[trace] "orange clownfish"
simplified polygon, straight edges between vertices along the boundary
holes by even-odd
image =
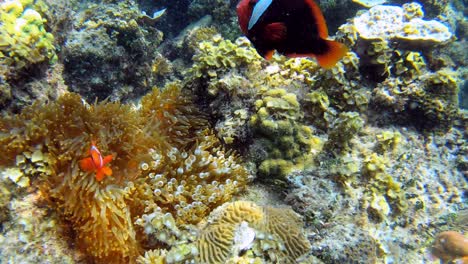
[[[320,65],[325,68],[331,68],[347,53],[348,49],[342,44],[336,41],[328,40],[328,29],[323,15],[317,4],[312,0],[241,0],[237,6],[238,19],[241,30],[252,43],[260,55],[268,60],[271,58],[275,50],[280,53],[290,57],[315,57]]]
[[[89,151],[90,157],[87,157],[79,161],[80,168],[85,171],[90,172],[96,172],[95,176],[97,181],[103,180],[105,176],[112,176],[112,169],[105,165],[112,161],[113,157],[112,155],[108,155],[103,157],[100,152],[96,145],[95,141],[92,141],[91,147]]]

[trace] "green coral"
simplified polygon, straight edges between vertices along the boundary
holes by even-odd
[[[363,127],[364,121],[357,112],[341,112],[338,116],[333,122],[329,131],[328,135],[329,137],[327,143],[325,144],[325,148],[334,152],[343,152],[350,149],[350,145],[351,141],[355,135],[359,133]]]
[[[387,167],[390,162],[387,157],[372,153],[364,158],[362,172],[363,176],[368,179],[367,186],[368,192],[372,192],[372,199],[369,208],[371,211],[371,215],[376,216],[379,221],[381,221],[390,213],[390,209],[386,212],[378,209],[387,207],[386,202],[388,203],[388,208],[394,209],[394,213],[400,213],[408,208],[400,183],[396,181],[391,175],[387,173]]]
[[[398,114],[398,119],[409,121],[412,125],[424,130],[445,131],[450,128],[459,115],[458,100],[459,83],[457,73],[448,69],[442,69],[435,72],[425,72],[409,82],[403,78],[390,78],[377,86],[375,90],[375,103],[379,103],[379,107],[390,107],[393,113]]]
[[[377,150],[381,153],[391,150],[393,152],[396,150],[399,145],[401,141],[401,135],[399,132],[389,131],[384,131],[381,133],[376,135],[377,141]]]
[[[20,1],[16,0],[14,1],[6,1],[0,5],[0,75],[6,75],[21,69],[29,65],[45,61],[50,61],[52,62],[56,60],[55,48],[53,44],[54,38],[52,34],[46,31],[44,24],[46,22],[39,12],[42,5],[41,1],[24,0]]]
[[[295,94],[289,93],[283,89],[273,89],[265,92],[260,99],[255,102],[256,113],[251,117],[250,122],[251,125],[267,153],[267,158],[259,163],[259,174],[274,176],[281,178],[285,176],[295,168],[301,168],[309,162],[311,157],[311,150],[316,150],[321,148],[321,140],[312,135],[312,130],[308,127],[300,123],[302,116],[301,108]]]
[[[394,65],[393,70],[395,75],[400,77],[402,81],[406,84],[408,84],[419,77],[426,69],[426,64],[424,59],[422,55],[418,52],[407,51],[403,52],[398,50],[395,51],[396,61]]]
[[[215,35],[211,41],[206,41],[199,43],[198,52],[193,59],[195,63],[193,68],[189,71],[196,77],[201,77],[213,79],[227,72],[227,70],[239,67],[245,67],[251,69],[259,69],[261,58],[246,39],[240,38],[234,43],[228,40],[224,40],[220,35]]]

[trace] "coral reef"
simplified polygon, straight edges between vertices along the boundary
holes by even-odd
[[[374,89],[374,93],[372,105],[380,109],[388,109],[391,115],[399,115],[393,118],[396,122],[405,123],[410,123],[419,129],[428,130],[432,130],[447,131],[459,116],[458,95],[460,82],[458,80],[457,73],[451,70],[445,68],[438,71],[415,76],[411,81],[406,81],[404,76],[389,78],[380,84]]]
[[[162,33],[151,25],[139,24],[141,13],[137,6],[131,1],[124,1],[115,4],[97,5],[91,4],[85,9],[77,13],[74,17],[73,29],[67,36],[62,53],[64,64],[64,78],[71,91],[78,92],[91,101],[97,98],[101,100],[109,97],[113,101],[125,99],[133,99],[144,94],[156,83],[158,75],[153,72],[161,70],[160,64],[161,59],[156,50],[162,39]]]
[[[230,144],[234,143],[245,142],[249,134],[249,130],[247,126],[250,114],[249,109],[255,101],[255,97],[258,92],[259,83],[252,83],[251,81],[261,68],[262,63],[260,57],[251,46],[247,39],[241,38],[237,39],[235,43],[224,39],[219,35],[215,35],[209,40],[204,41],[194,46],[199,35],[211,35],[212,30],[199,30],[187,38],[186,42],[194,48],[196,53],[193,58],[193,65],[189,70],[189,75],[185,82],[187,87],[192,90],[197,96],[197,103],[202,106],[214,121],[218,136],[226,142]],[[231,99],[228,101],[225,100],[226,97]]]
[[[238,24],[236,17],[235,8],[237,1],[229,0],[231,1],[215,0],[195,0],[190,3],[188,8],[188,12],[189,16],[195,19],[199,19],[203,15],[207,14],[211,15],[213,19],[212,26],[216,28],[225,38],[232,40],[236,39],[241,33]]]
[[[353,20],[355,26],[358,33],[361,38],[369,40],[374,39],[388,39],[414,45],[420,48],[424,46],[431,45],[448,41],[453,35],[445,25],[435,20],[427,21],[421,19],[424,14],[419,3],[406,3],[402,8],[397,6],[377,6],[373,7],[367,12],[357,17]]]
[[[44,23],[45,21],[39,12],[44,8],[44,4],[40,1],[22,1],[17,0],[13,1],[8,1],[1,3],[0,8],[0,68],[0,77],[7,79],[16,74],[22,69],[26,68],[38,63],[51,61],[52,62],[56,60],[55,48],[53,44],[54,38],[52,34],[46,31]]]
[[[312,131],[309,127],[302,125],[298,122],[301,117],[300,106],[295,94],[291,93],[287,93],[285,89],[272,89],[265,92],[260,100],[255,101],[256,113],[251,116],[250,124],[258,141],[254,144],[259,144],[268,153],[265,160],[261,161],[258,167],[258,172],[261,177],[272,180],[274,177],[283,178],[294,169],[299,169],[307,165],[312,159],[311,150],[319,151],[321,144],[321,140],[313,136]]]
[[[2,178],[0,181],[0,186],[2,186],[2,202],[7,208],[2,207],[0,244],[2,244],[2,253],[0,256],[0,262],[5,263],[11,262],[20,263],[38,263],[42,262],[59,263],[69,263],[71,264],[84,259],[83,255],[77,254],[68,248],[68,241],[67,237],[62,235],[68,231],[56,220],[56,214],[50,210],[45,204],[44,198],[40,190],[34,187],[30,188],[20,188],[10,185]],[[3,188],[8,186],[9,191],[7,193]],[[3,218],[3,214],[6,214],[6,219]],[[5,204],[3,198],[7,199]]]
[[[444,241],[435,234],[447,230],[466,230],[467,116],[458,106],[460,88],[467,75],[463,47],[464,31],[459,2],[456,10],[441,1],[442,16],[425,18],[420,4],[408,2],[401,7],[377,5],[341,26],[336,37],[351,49],[332,69],[321,69],[313,59],[284,57],[276,54],[269,62],[260,58],[246,38],[239,38],[232,1],[207,0],[191,1],[134,1],[60,2],[48,0],[48,8],[42,8],[42,1],[20,1],[24,10],[36,10],[42,20],[35,33],[55,35],[59,63],[47,66],[56,59],[48,53],[37,63],[21,59],[27,65],[0,80],[1,105],[15,104],[14,112],[4,112],[0,120],[0,228],[1,262],[132,263],[411,263],[429,262],[425,252],[435,238],[434,250],[443,261],[460,260],[461,254],[446,251]],[[106,164],[114,172],[99,181],[93,171],[80,168],[80,161],[88,157],[91,141],[103,156],[112,155],[112,161]],[[350,1],[321,1],[325,16],[354,12],[358,6]],[[165,15],[155,20],[142,12],[152,13],[167,7]],[[340,15],[332,24],[343,24],[346,16]],[[155,88],[143,96],[154,84],[162,84],[163,89]],[[13,16],[13,12],[3,12],[0,19]],[[120,102],[140,98],[133,105]],[[1,4],[2,8],[18,1],[13,0]],[[424,7],[438,4],[423,0]],[[162,44],[162,29],[168,39]],[[289,204],[299,215],[284,205]],[[248,185],[256,177],[255,185]]]
[[[403,33],[418,23],[413,23],[409,26],[406,21],[411,21],[422,18],[424,14],[419,3],[406,3],[403,7],[389,6],[377,6],[341,27],[338,34],[340,39],[352,47],[359,57],[359,71],[364,78],[372,82],[374,87],[369,102],[372,110],[381,112],[385,111],[384,115],[369,116],[372,121],[382,125],[390,119],[395,123],[413,126],[420,130],[433,131],[447,131],[459,116],[458,107],[459,76],[460,72],[450,68],[454,65],[442,58],[435,60],[428,48],[434,49],[452,40],[452,34],[447,27],[436,21],[431,22],[440,24],[429,31],[419,29],[413,32]],[[414,33],[420,34],[422,38],[409,36]],[[378,23],[374,23],[373,15],[378,16]]]
[[[151,263],[152,259],[173,263],[192,259],[199,263],[238,263],[240,257],[247,261],[255,261],[259,263],[267,262],[296,263],[297,259],[308,251],[310,244],[302,232],[302,221],[290,208],[261,207],[252,202],[242,201],[237,201],[230,203],[226,203],[211,213],[208,220],[193,243],[185,246],[178,245],[166,252],[147,252],[144,257],[140,258],[140,263]],[[186,248],[184,255],[181,248]]]
[[[3,1],[0,5],[0,109],[8,109],[16,111],[26,105],[30,105],[33,100],[47,100],[56,98],[61,90],[50,88],[59,77],[59,67],[47,68],[50,64],[54,64],[57,60],[56,49],[54,45],[54,36],[49,32],[47,21],[44,16],[47,6],[41,1],[25,1],[14,0],[10,1]]]
[[[1,132],[1,149],[4,154],[3,165],[11,166],[16,174],[22,174],[35,184],[43,186],[44,192],[51,198],[51,204],[76,233],[76,246],[97,262],[127,263],[135,260],[146,240],[144,234],[133,223],[145,213],[158,209],[172,214],[180,226],[198,222],[214,208],[228,200],[246,184],[249,174],[237,161],[237,157],[223,151],[218,140],[206,129],[207,121],[181,92],[178,84],[171,84],[162,91],[155,89],[143,98],[141,109],[137,111],[126,105],[106,102],[89,106],[84,105],[81,97],[75,94],[66,94],[57,101],[46,105],[36,104],[25,109],[20,115],[3,117],[0,123]],[[111,153],[115,158],[111,163],[113,175],[98,182],[92,174],[80,170],[78,163],[86,154],[92,139],[96,141],[102,153]]]
[[[455,160],[448,157],[462,155],[463,135],[455,131],[448,135],[442,136],[433,135],[426,138],[420,138],[418,132],[406,130],[386,130],[364,126],[362,130],[352,141],[352,148],[337,156],[318,156],[316,164],[303,172],[297,171],[287,176],[293,189],[288,192],[287,200],[307,221],[315,234],[311,239],[312,253],[327,263],[344,262],[350,259],[360,262],[391,261],[397,262],[408,261],[420,261],[426,245],[421,245],[421,241],[429,241],[435,225],[444,225],[446,216],[457,212],[459,207],[463,208],[467,185],[462,172],[457,169]]]

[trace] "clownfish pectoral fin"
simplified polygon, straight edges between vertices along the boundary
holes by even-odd
[[[264,36],[264,38],[269,40],[272,41],[277,42],[285,39],[287,35],[287,29],[285,24],[281,22],[277,22],[266,25],[263,32]]]
[[[103,164],[102,164],[103,166],[112,161],[113,157],[113,155],[108,155],[104,157],[103,160]]]
[[[336,41],[326,40],[325,40],[328,47],[328,51],[326,53],[322,54],[315,55],[316,58],[320,66],[324,68],[329,69],[333,67],[341,58],[345,56],[348,51],[348,48],[343,44]]]
[[[106,176],[111,176],[112,174],[112,169],[110,167],[104,166],[106,167],[102,167],[101,169]]]
[[[79,165],[81,169],[88,172],[93,171],[95,170],[95,166],[93,161],[92,158],[88,157],[79,161]]]
[[[105,175],[103,170],[101,169],[103,168],[99,169],[98,169],[96,173],[95,177],[97,181],[102,181],[104,179]]]
[[[97,181],[101,181],[103,180],[105,176],[111,176],[112,174],[112,169],[109,167],[105,166],[97,170],[95,177]]]
[[[266,51],[263,55],[263,56],[266,60],[270,60],[273,56],[274,54],[274,50],[268,50],[270,51]]]

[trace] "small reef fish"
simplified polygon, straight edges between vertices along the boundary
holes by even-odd
[[[253,44],[259,54],[267,60],[272,57],[274,50],[289,57],[315,57],[320,65],[325,68],[331,68],[347,53],[348,49],[342,44],[335,41],[327,40],[328,36],[328,31],[326,23],[322,13],[317,4],[311,0],[241,0],[237,6],[238,21],[242,31]]]
[[[96,142],[93,140],[89,151],[90,157],[87,157],[79,161],[80,168],[85,171],[90,172],[96,172],[95,176],[97,181],[103,180],[105,176],[112,176],[112,169],[105,165],[112,161],[113,157],[112,155],[108,155],[104,157],[101,154],[99,150],[96,146]]]
[[[453,231],[445,231],[437,235],[430,249],[430,255],[433,259],[437,258],[444,264],[452,263],[457,264],[468,264],[468,238],[461,234],[457,232]]]

